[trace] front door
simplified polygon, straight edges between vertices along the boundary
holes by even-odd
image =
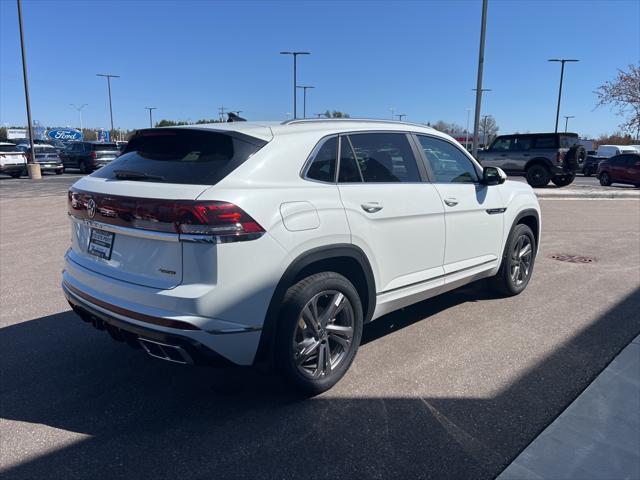
[[[467,271],[476,267],[490,268],[499,262],[503,233],[504,203],[497,186],[488,186],[481,184],[478,170],[470,158],[452,143],[440,138],[423,135],[416,135],[424,153],[424,161],[441,199],[445,213],[446,237],[445,255],[443,265],[446,275]]]

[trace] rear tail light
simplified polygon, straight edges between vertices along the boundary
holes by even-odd
[[[95,151],[93,151],[89,153],[89,157],[93,159],[96,159],[97,157],[97,155]]]
[[[261,225],[239,207],[231,203],[218,201],[169,201],[93,194],[71,189],[68,193],[68,211],[73,216],[115,225],[147,230],[188,235],[204,235],[215,236],[222,242],[258,239],[265,231]],[[95,204],[88,209],[90,200],[94,200]]]
[[[562,152],[558,151],[556,157],[557,163],[562,164],[564,163],[566,153],[564,152]]]

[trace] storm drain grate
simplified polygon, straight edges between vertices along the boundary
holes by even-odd
[[[560,261],[564,262],[573,263],[584,263],[582,264],[594,263],[596,260],[596,258],[587,256],[568,254],[553,254],[550,258]]]

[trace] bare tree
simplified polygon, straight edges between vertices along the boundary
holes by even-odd
[[[498,132],[499,128],[496,121],[494,117],[490,116],[485,116],[487,117],[483,117],[480,123],[479,136],[482,142],[485,146],[489,144],[494,139]]]
[[[617,77],[611,81],[607,81],[594,92],[598,97],[598,103],[596,107],[610,105],[617,109],[617,115],[625,117],[625,121],[619,126],[625,131],[630,132],[636,132],[640,139],[640,65],[636,65],[630,64],[628,72],[619,69]]]
[[[441,132],[449,134],[464,133],[464,128],[458,124],[445,122],[446,121],[439,120],[431,126]]]

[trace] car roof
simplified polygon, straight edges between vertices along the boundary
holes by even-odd
[[[241,133],[268,141],[277,136],[292,134],[317,133],[325,135],[343,132],[349,132],[363,130],[385,130],[410,131],[442,135],[447,136],[426,125],[414,123],[374,119],[360,119],[350,118],[348,119],[305,119],[291,120],[284,122],[263,121],[216,123],[178,126],[174,127],[160,127],[164,128],[173,128],[208,129],[220,131],[229,131]]]

